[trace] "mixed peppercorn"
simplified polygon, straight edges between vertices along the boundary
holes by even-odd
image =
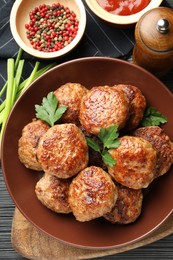
[[[34,49],[45,52],[54,52],[60,50],[66,46],[71,43],[76,36],[79,26],[79,22],[77,18],[75,13],[68,8],[59,3],[57,3],[50,6],[50,5],[43,4],[38,7],[36,7],[31,11],[29,15],[31,21],[25,25],[27,36],[30,42]]]

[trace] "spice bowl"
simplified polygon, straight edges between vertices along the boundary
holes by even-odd
[[[93,13],[101,19],[107,23],[112,26],[119,27],[128,27],[136,24],[137,22],[144,13],[154,8],[155,8],[159,7],[163,0],[149,0],[137,2],[138,1],[128,1],[116,0],[112,1],[108,0],[109,1],[95,0],[85,0],[86,3]],[[126,9],[123,15],[123,9]],[[136,7],[135,5],[136,2]],[[141,7],[140,5],[141,2]],[[135,12],[132,11],[134,10]]]
[[[54,59],[65,55],[73,50],[77,46],[84,34],[86,25],[86,12],[83,4],[81,0],[59,0],[56,4],[54,0],[36,0],[38,1],[30,0],[31,1],[23,0],[16,0],[12,8],[10,16],[10,26],[12,34],[14,38],[17,43],[24,51],[33,56],[38,58],[45,59]]]

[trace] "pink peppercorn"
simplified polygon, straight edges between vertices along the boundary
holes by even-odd
[[[56,3],[51,6],[49,5],[43,4],[38,7],[36,7],[29,13],[30,21],[28,24],[25,24],[26,33],[29,40],[34,49],[45,52],[52,52],[57,51],[63,48],[68,44],[70,44],[72,40],[76,37],[78,29],[79,22],[76,16],[76,14],[67,7],[65,7],[59,3]]]

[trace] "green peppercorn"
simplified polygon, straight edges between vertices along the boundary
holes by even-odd
[[[65,36],[70,33],[70,29],[76,28],[75,23],[79,23],[79,21],[72,15],[75,13],[71,10],[67,13],[73,16],[73,18],[72,22],[69,17],[67,17],[66,7],[60,4],[55,4],[51,6],[49,5],[44,5],[44,9],[42,5],[33,9],[33,12],[37,8],[38,11],[33,15],[33,13],[31,10],[30,14],[30,23],[32,23],[32,27],[28,24],[25,25],[27,37],[30,41],[34,48],[40,51],[49,52],[51,52],[57,50],[57,48],[54,48],[58,42],[63,47],[67,46],[73,39],[75,36],[71,37]],[[66,26],[70,21],[71,25],[72,26]],[[63,34],[60,32],[63,31]],[[34,28],[34,31],[33,30],[32,28]],[[76,31],[77,33],[77,28]]]

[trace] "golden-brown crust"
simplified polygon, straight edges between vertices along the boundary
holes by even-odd
[[[54,93],[59,101],[59,106],[64,105],[68,106],[66,113],[61,117],[63,123],[50,128],[47,123],[37,120],[25,126],[22,132],[22,136],[19,140],[19,149],[18,147],[19,158],[26,167],[36,170],[44,170],[45,174],[36,185],[35,191],[38,198],[46,207],[58,213],[67,213],[72,212],[77,220],[82,222],[91,220],[102,216],[112,223],[128,224],[134,222],[141,213],[142,201],[143,197],[141,189],[146,187],[157,177],[162,175],[168,171],[173,161],[173,144],[168,136],[158,127],[147,127],[138,129],[134,132],[134,136],[124,136],[120,138],[120,147],[108,150],[116,162],[115,166],[108,166],[103,163],[101,155],[88,147],[84,136],[87,136],[98,142],[102,149],[102,144],[96,135],[98,134],[101,128],[107,128],[112,125],[116,124],[119,129],[130,131],[136,128],[141,120],[146,106],[146,102],[145,98],[137,87],[129,85],[101,86],[94,87],[88,91],[85,87],[78,83],[72,83],[68,82],[57,89]],[[77,175],[72,181],[71,177]]]
[[[82,171],[75,177],[70,185],[69,194],[69,203],[71,207],[73,213],[77,220],[82,222],[91,220],[102,216],[106,213],[110,211],[115,203],[117,198],[117,189],[108,173],[101,168],[95,166],[91,166],[86,168]]]
[[[129,110],[129,101],[124,92],[125,91],[108,86],[98,86],[91,88],[88,92],[83,98],[81,103],[81,107],[79,116],[80,122],[87,132],[94,134],[98,134],[101,128],[107,128],[112,125],[116,124],[119,128],[119,129],[123,127],[127,118]]]
[[[60,124],[54,126],[49,129],[45,135],[41,138],[38,149],[37,153],[39,161],[44,171],[47,173],[54,175],[59,178],[68,178],[73,176],[83,169],[88,165],[88,148],[85,137],[80,129],[74,124]]]
[[[160,176],[164,174],[168,171],[171,166],[173,162],[173,144],[170,139],[165,133],[163,129],[162,129],[158,126],[149,126],[145,127],[142,127],[138,129],[134,132],[134,136],[136,136],[141,137],[150,142],[157,153],[156,175],[156,177]]]
[[[57,90],[54,91],[54,95],[55,95],[59,102],[59,106],[66,105],[64,106],[68,106],[68,107],[61,119],[61,122],[66,123],[74,123],[78,125],[79,123],[79,114],[82,97],[86,94],[88,90],[82,85],[78,83],[73,83],[69,82],[65,84],[60,86]]]
[[[109,151],[113,158],[115,159],[116,163],[114,166],[108,166],[108,171],[117,182],[121,184],[130,188],[137,189],[146,188],[153,180],[155,175],[156,157],[156,152],[150,143],[142,138],[131,136],[124,136],[119,138],[120,142],[120,146],[115,149],[110,149]]]
[[[118,198],[112,210],[108,213],[104,215],[105,218],[112,223],[127,224],[134,222],[139,216],[141,213],[143,197],[142,191],[141,189],[137,190],[131,189],[121,185],[117,185],[118,191]]]
[[[22,130],[22,135],[19,140],[18,143],[18,153],[20,161],[28,168],[38,171],[40,171],[43,169],[38,161],[37,154],[37,149],[40,138],[44,135],[43,134],[47,132],[47,131],[50,127],[48,124],[43,121],[39,120],[33,120],[33,121],[27,124]]]
[[[62,213],[66,214],[71,212],[71,209],[68,202],[69,186],[72,180],[68,179],[59,179],[49,174],[44,174],[44,176],[38,181],[36,185],[35,190],[37,197],[41,202],[45,206],[53,211],[58,213]]]
[[[135,86],[119,84],[120,85],[115,85],[116,88],[121,89],[124,91],[129,99],[129,107],[130,105],[129,112],[129,117],[125,125],[125,129],[129,131],[130,130],[135,129],[139,124],[143,117],[144,112],[146,107],[146,100],[140,89]]]

